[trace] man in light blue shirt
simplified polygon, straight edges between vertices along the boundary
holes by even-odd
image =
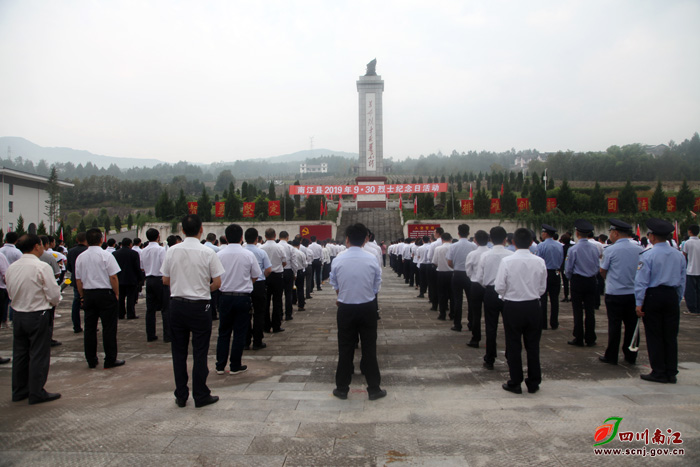
[[[331,267],[330,284],[337,292],[337,319],[339,358],[336,373],[336,387],[333,391],[333,395],[341,399],[347,399],[354,368],[353,364],[354,352],[359,336],[362,352],[361,369],[366,378],[369,400],[375,400],[386,396],[386,391],[380,388],[381,378],[376,355],[377,325],[377,305],[375,299],[381,285],[381,270],[374,256],[362,249],[368,237],[367,227],[360,223],[349,226],[346,230],[346,244],[349,248],[341,255],[337,256]]]
[[[547,270],[547,288],[545,294],[541,297],[540,302],[542,313],[542,329],[547,329],[547,315],[548,297],[551,301],[550,325],[552,330],[558,329],[559,300],[559,296],[561,285],[561,280],[559,270],[564,259],[563,245],[554,239],[557,229],[547,224],[541,224],[542,231],[541,236],[542,242],[537,245],[536,255],[544,259]]]
[[[453,268],[452,282],[453,320],[454,324],[451,330],[459,332],[462,330],[462,320],[463,294],[465,295],[469,304],[471,282],[465,270],[466,257],[469,253],[476,250],[477,246],[468,240],[470,228],[468,224],[459,224],[458,229],[459,241],[451,245],[446,255],[448,265]]]
[[[605,280],[605,302],[608,319],[608,344],[604,356],[599,357],[600,362],[616,365],[618,361],[618,353],[620,345],[622,323],[624,323],[625,331],[622,347],[625,360],[632,365],[636,363],[637,353],[629,350],[637,321],[637,317],[635,311],[634,280],[640,253],[643,251],[641,247],[629,241],[632,234],[632,226],[617,219],[610,219],[610,240],[613,244],[605,248],[600,273]]]

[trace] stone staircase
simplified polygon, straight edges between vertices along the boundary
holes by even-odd
[[[384,241],[387,246],[392,242],[403,236],[399,210],[371,209],[361,209],[357,210],[343,210],[342,215],[341,222],[337,229],[336,241],[345,242],[345,231],[348,226],[358,222],[363,224],[369,228],[374,234],[378,244]]]

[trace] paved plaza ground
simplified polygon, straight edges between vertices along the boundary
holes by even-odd
[[[378,356],[387,398],[369,402],[363,376],[355,374],[348,401],[332,397],[337,352],[335,292],[327,285],[285,326],[286,332],[266,336],[267,349],[244,352],[245,374],[219,376],[213,371],[217,330],[211,340],[208,383],[221,402],[198,410],[190,399],[186,408],[176,407],[169,345],[162,342],[145,342],[145,299],[136,306],[140,319],[119,322],[119,355],[127,365],[112,370],[89,369],[83,355],[82,334],[73,334],[69,309],[73,291],[67,290],[56,320],[55,338],[64,344],[53,349],[47,391],[63,393],[61,400],[33,406],[11,400],[11,365],[0,366],[0,465],[154,465],[181,466],[216,465],[304,466],[407,465],[438,466],[545,465],[700,465],[700,318],[681,314],[678,384],[659,384],[642,381],[638,375],[650,371],[643,338],[637,366],[611,366],[598,361],[608,339],[604,305],[597,313],[598,346],[584,349],[568,345],[573,323],[570,304],[562,303],[560,329],[544,331],[541,342],[543,381],[539,393],[516,395],[500,389],[508,374],[503,351],[503,332],[499,330],[499,355],[493,372],[482,368],[483,350],[466,347],[470,333],[450,331],[451,323],[437,320],[428,303],[387,268],[380,297]],[[595,431],[608,417],[622,417],[620,432],[649,432],[648,451],[654,448],[683,448],[686,454],[674,457],[595,456],[593,449]],[[682,445],[660,446],[650,442],[655,429],[681,432]],[[11,356],[11,329],[1,329],[0,356]],[[614,441],[603,447],[644,449],[645,441]],[[359,350],[355,365],[359,373]]]

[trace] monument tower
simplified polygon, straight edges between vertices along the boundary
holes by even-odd
[[[376,72],[376,58],[367,64],[366,74],[358,79],[357,84],[359,99],[359,175],[356,179],[357,185],[383,185],[386,181],[384,174],[383,151],[383,110],[382,95],[384,88],[384,82]],[[357,202],[357,208],[386,208],[386,200],[385,195],[358,195]]]

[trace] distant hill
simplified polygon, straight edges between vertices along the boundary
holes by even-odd
[[[28,159],[36,163],[43,159],[50,165],[58,162],[65,163],[70,161],[75,165],[81,164],[85,165],[88,161],[101,168],[108,168],[112,163],[121,168],[140,167],[151,167],[165,162],[154,159],[144,159],[136,158],[114,157],[94,154],[88,151],[69,148],[53,147],[49,148],[40,146],[25,139],[20,137],[0,137],[0,158],[6,158],[8,153],[8,147],[11,148],[11,155],[13,159],[21,156],[24,160]]]
[[[359,159],[359,153],[351,153],[319,148],[320,149],[304,150],[289,154],[259,159],[257,160],[263,160],[271,162],[301,162],[306,160],[320,157],[333,155],[349,159]]]

